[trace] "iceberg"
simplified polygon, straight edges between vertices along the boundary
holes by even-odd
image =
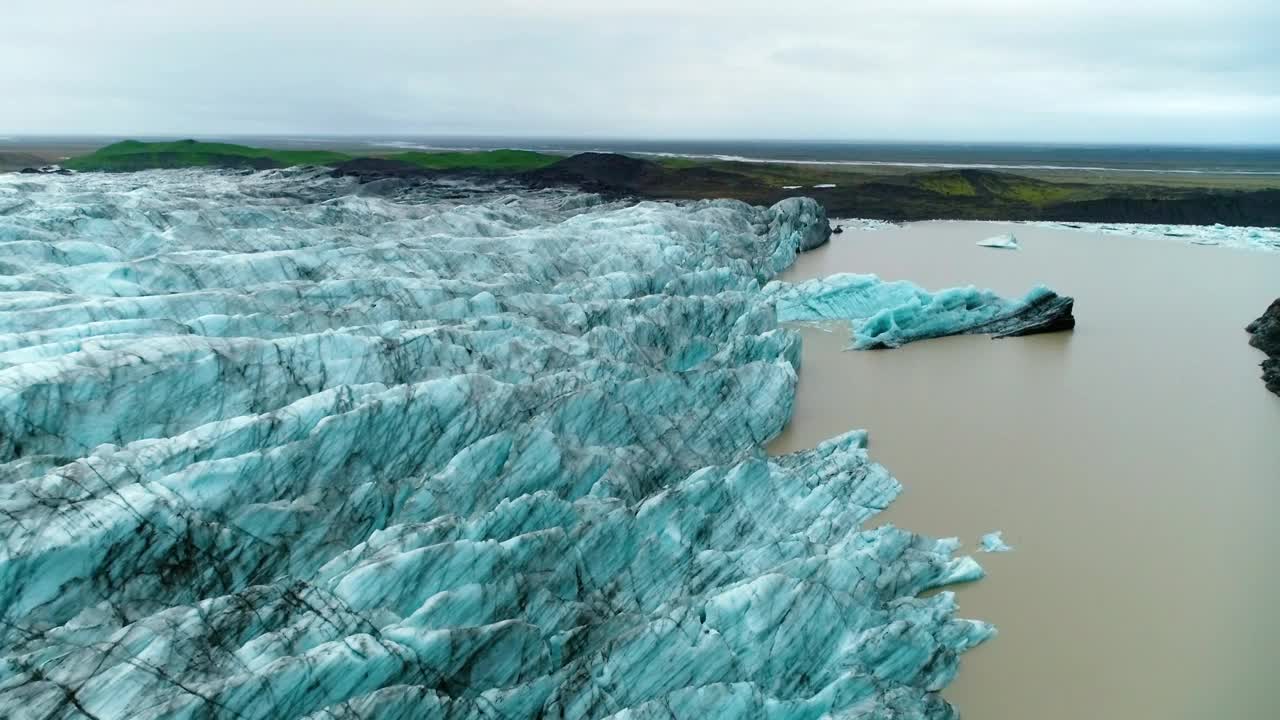
[[[952,717],[940,691],[954,678],[961,654],[995,634],[990,624],[959,618],[953,593],[924,591],[980,578],[983,570],[956,543],[867,522],[898,496],[900,484],[867,454],[865,432],[851,431],[803,451],[771,458],[761,448],[787,425],[795,398],[800,336],[777,322],[807,307],[859,315],[863,336],[885,344],[956,328],[1024,327],[1030,300],[924,294],[912,286],[847,277],[766,292],[762,287],[831,232],[816,201],[796,197],[765,209],[733,201],[627,203],[569,191],[430,182],[373,184],[298,169],[250,173],[174,170],[115,175],[0,176],[0,609],[0,716],[12,718],[391,718]]]
[[[1020,249],[1018,242],[1012,233],[1005,233],[976,242],[978,245],[984,247],[1008,249]]]
[[[1073,299],[1059,295],[1045,286],[1037,286],[1019,300],[1006,299],[989,290],[980,290],[972,286],[947,289],[932,293],[906,281],[884,281],[875,275],[846,273],[797,283],[775,281],[764,287],[764,293],[773,299],[779,320],[808,322],[846,320],[851,322],[854,349],[894,348],[913,341],[958,334],[988,334],[998,338],[1064,330],[1074,328]]]
[[[988,553],[1010,552],[1013,548],[1003,540],[1001,531],[994,531],[983,535],[980,539],[980,551]]]

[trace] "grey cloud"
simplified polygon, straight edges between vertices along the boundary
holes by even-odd
[[[882,139],[1280,142],[1280,5],[1250,1],[1134,3],[1094,0],[1031,3],[1012,0],[817,2],[526,2],[491,0],[468,3],[322,0],[179,2],[48,0],[6,9],[6,42],[0,46],[0,87],[9,109],[0,119],[0,134],[31,133],[460,133]]]

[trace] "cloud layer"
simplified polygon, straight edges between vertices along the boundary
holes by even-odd
[[[1280,3],[1250,1],[1130,3],[1090,0],[1032,3],[1010,0],[809,2],[504,2],[229,0],[217,3],[72,0],[47,0],[5,9],[5,41],[0,47],[0,87],[9,109],[0,118],[0,133],[208,134],[243,133],[417,133],[825,139],[1011,140],[1016,141],[1280,142]]]

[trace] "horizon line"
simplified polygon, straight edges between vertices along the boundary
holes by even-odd
[[[348,131],[304,132],[270,131],[203,132],[69,133],[47,133],[0,131],[0,144],[19,140],[46,139],[52,140],[99,139],[192,139],[271,138],[305,140],[344,139],[452,139],[595,142],[742,143],[817,144],[848,145],[1046,146],[1069,147],[1152,147],[1175,148],[1229,147],[1242,148],[1280,148],[1280,140],[1271,141],[1121,140],[1017,140],[904,138],[883,139],[867,138],[812,138],[745,136],[678,136],[535,134],[420,132],[370,132]]]

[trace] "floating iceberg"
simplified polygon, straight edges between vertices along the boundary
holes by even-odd
[[[939,691],[954,677],[959,655],[994,634],[990,625],[957,618],[953,595],[920,593],[983,574],[955,544],[865,523],[899,494],[897,480],[867,456],[864,432],[850,432],[802,452],[770,458],[760,448],[787,424],[796,394],[799,335],[777,325],[777,311],[807,305],[760,287],[830,233],[822,207],[799,197],[765,209],[730,201],[623,204],[577,193],[449,184],[366,184],[293,169],[250,174],[189,171],[0,178],[0,570],[0,716],[15,718],[391,718],[950,717]],[[888,344],[980,315],[988,328],[1033,303],[928,296],[905,285],[835,278],[829,305],[867,315],[861,332]]]
[[[994,236],[980,241],[976,244],[984,247],[1010,249],[1020,249],[1018,242],[1012,233],[1005,233],[1000,235]]]
[[[874,275],[838,274],[794,284],[776,281],[766,286],[763,291],[774,300],[779,321],[815,321],[848,320],[852,324],[854,349],[892,348],[917,340],[957,334],[990,334],[995,337],[1017,336],[1074,328],[1073,298],[1061,296],[1043,286],[1036,286],[1021,300],[1006,299],[989,290],[980,290],[972,286],[949,289],[931,293],[907,281],[884,281]]]
[[[1006,552],[1011,551],[1013,548],[1004,542],[1001,531],[993,531],[982,536],[980,540],[981,552],[991,553]]]

